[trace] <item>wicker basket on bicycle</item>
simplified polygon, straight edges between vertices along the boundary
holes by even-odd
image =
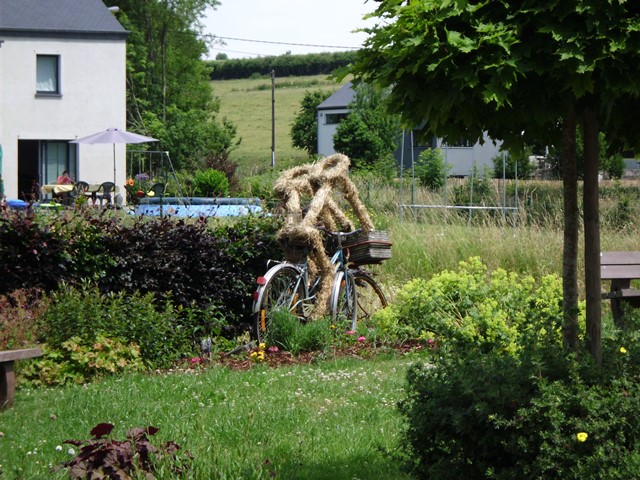
[[[367,232],[362,232],[357,235],[351,236],[344,242],[344,246],[348,248],[349,252],[349,263],[354,265],[379,264],[386,260],[391,258],[391,248],[392,244],[389,240],[388,232],[384,231],[371,231]]]

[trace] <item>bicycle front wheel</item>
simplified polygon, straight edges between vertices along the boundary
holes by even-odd
[[[253,332],[255,340],[259,343],[267,341],[271,323],[277,312],[288,312],[301,319],[304,317],[302,302],[305,296],[301,273],[294,265],[279,265],[265,274],[265,283],[258,288],[253,310]]]
[[[357,324],[357,295],[355,279],[351,271],[347,270],[346,272],[342,271],[338,271],[335,276],[330,299],[330,310],[333,322],[338,326],[344,327],[347,330],[355,331]]]
[[[359,270],[353,271],[355,281],[357,288],[357,321],[366,323],[375,312],[387,306],[388,302],[381,288],[369,273]]]

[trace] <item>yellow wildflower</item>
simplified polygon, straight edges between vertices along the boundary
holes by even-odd
[[[588,437],[588,434],[585,432],[578,432],[576,436],[578,442],[582,442],[581,443],[586,441]]]
[[[627,353],[627,351],[625,347],[620,347],[620,353],[625,354]]]

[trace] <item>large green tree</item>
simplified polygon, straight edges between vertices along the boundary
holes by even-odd
[[[483,130],[493,138],[504,140],[506,147],[520,147],[527,141],[562,145],[563,165],[565,234],[564,239],[563,276],[565,322],[564,337],[570,348],[577,346],[577,284],[578,214],[575,131],[578,121],[583,125],[585,167],[584,212],[587,318],[587,337],[591,352],[600,361],[600,298],[598,188],[598,134],[601,129],[621,144],[637,141],[620,115],[638,115],[640,84],[637,80],[640,68],[636,53],[640,50],[640,10],[635,3],[621,0],[524,0],[519,2],[468,0],[381,0],[373,16],[380,21],[367,31],[370,35],[352,68],[356,78],[390,90],[390,104],[403,118],[407,126],[426,122],[425,134],[454,139],[461,134],[481,140]]]
[[[207,51],[207,45],[200,35],[202,29],[201,20],[208,8],[214,8],[219,4],[219,0],[119,0],[104,3],[114,4],[119,7],[118,19],[130,33],[127,43],[127,122],[130,129],[155,136],[161,140],[163,149],[168,150],[176,168],[198,166],[207,154],[225,152],[234,145],[235,128],[227,123],[217,121],[216,116],[219,110],[219,102],[213,95],[209,80],[210,72],[201,58]]]

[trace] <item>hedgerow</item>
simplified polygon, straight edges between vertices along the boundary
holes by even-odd
[[[6,294],[20,288],[35,287],[51,293],[62,284],[78,286],[87,281],[98,286],[102,292],[154,293],[158,301],[165,299],[181,306],[195,305],[200,308],[215,306],[227,319],[230,325],[241,323],[247,315],[256,276],[264,270],[267,260],[281,255],[275,236],[279,221],[272,217],[248,216],[232,222],[212,223],[203,218],[197,220],[185,219],[140,217],[132,218],[96,213],[86,210],[72,215],[40,215],[30,212],[5,213],[0,220],[0,294]]]

